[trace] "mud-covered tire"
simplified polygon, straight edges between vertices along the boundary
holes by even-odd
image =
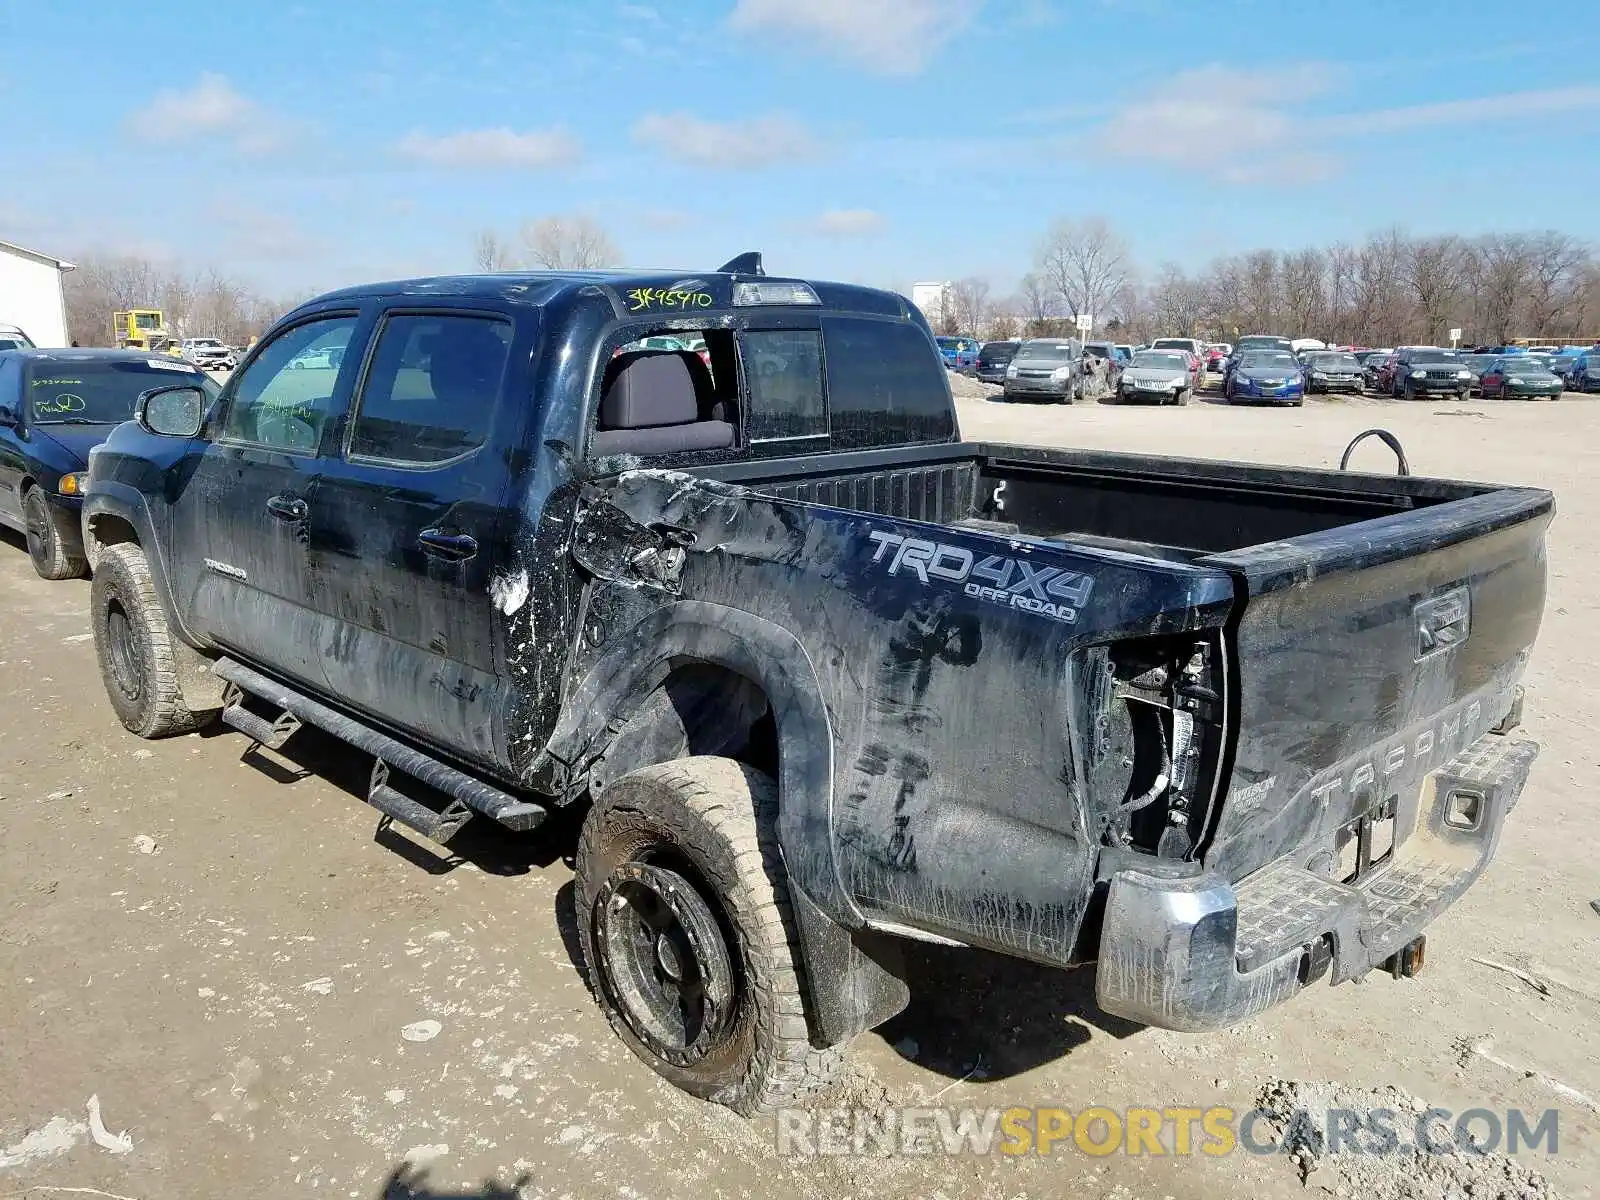
[[[590,985],[616,1033],[651,1068],[680,1089],[750,1116],[825,1088],[840,1067],[842,1050],[812,1048],[804,1004],[801,953],[777,836],[777,788],[767,775],[731,759],[701,756],[648,766],[627,774],[608,787],[585,820],[576,855],[575,903],[581,950]],[[626,907],[613,887],[641,865],[670,870],[678,881],[687,880],[715,918],[732,971],[733,1001],[719,1035],[692,1061],[673,1062],[650,1043],[648,1030],[623,998],[611,911],[600,912],[608,894],[617,912]]]
[[[27,490],[23,503],[26,540],[30,560],[37,574],[44,579],[55,581],[81,577],[85,572],[87,563],[67,522],[71,520],[70,514],[52,506],[43,490],[35,485]]]
[[[91,588],[90,617],[99,667],[109,700],[125,728],[147,740],[189,732],[204,724],[211,714],[194,715],[185,703],[179,667],[171,633],[141,549],[134,544],[118,544],[101,548]]]

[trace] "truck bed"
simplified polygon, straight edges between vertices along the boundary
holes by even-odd
[[[1496,491],[1484,485],[1431,479],[1091,451],[966,443],[962,444],[770,461],[710,470],[705,474],[787,499],[930,523],[993,522],[994,531],[1186,560],[1273,543]]]

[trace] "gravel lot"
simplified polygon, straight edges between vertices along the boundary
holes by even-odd
[[[1557,404],[1310,402],[1302,409],[1040,407],[960,400],[967,437],[1331,466],[1353,433],[1381,423],[1403,438],[1418,473],[1544,484],[1558,493],[1546,620],[1530,673],[1526,728],[1545,748],[1488,876],[1430,932],[1428,970],[1417,980],[1317,988],[1238,1031],[1205,1037],[1129,1028],[1094,1011],[1091,972],[1057,973],[970,952],[918,953],[912,1010],[858,1042],[845,1102],[954,1105],[1252,1105],[1285,1087],[1387,1090],[1446,1108],[1561,1110],[1559,1154],[1518,1160],[1549,1179],[1549,1194],[1523,1170],[1440,1172],[1438,1188],[1399,1159],[1351,1173],[1325,1161],[1307,1177],[1287,1158],[1088,1157],[1068,1147],[1047,1158],[780,1158],[771,1121],[749,1123],[678,1094],[633,1059],[610,1033],[573,966],[569,820],[508,843],[469,826],[461,861],[446,867],[397,838],[374,838],[375,814],[362,803],[368,760],[306,730],[282,754],[254,754],[232,733],[145,745],[121,730],[104,699],[85,618],[88,583],[48,584],[34,577],[18,538],[0,541],[0,661],[10,698],[0,749],[0,1197],[111,1196],[132,1200],[227,1196],[508,1197],[1173,1197],[1405,1196],[1591,1194],[1600,1166],[1600,975],[1596,809],[1583,779],[1596,767],[1600,698],[1586,670],[1600,664],[1600,404],[1574,395]],[[1375,444],[1360,452],[1370,470],[1391,469]],[[90,1096],[103,1114],[104,1136],[89,1127]]]

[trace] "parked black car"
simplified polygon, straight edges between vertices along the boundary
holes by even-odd
[[[89,452],[116,425],[130,418],[141,392],[177,381],[196,384],[213,396],[219,390],[199,369],[183,361],[129,351],[82,349],[31,349],[0,352],[0,523],[23,532],[35,571],[47,580],[80,576],[86,567],[78,519]]]
[[[980,381],[993,384],[1003,384],[1006,376],[1006,369],[1016,354],[1020,342],[1013,340],[1002,340],[983,343],[978,355],[975,376]]]
[[[83,517],[95,573],[88,614],[108,700],[125,727],[151,738],[218,720],[273,749],[313,724],[374,758],[367,799],[385,818],[445,844],[468,822],[528,831],[556,808],[586,809],[571,888],[574,940],[596,998],[622,1042],[672,1084],[748,1113],[784,1104],[825,1081],[844,1042],[903,1010],[911,995],[905,938],[966,945],[1062,967],[1095,961],[1097,1003],[1125,1020],[1199,1032],[1239,1022],[1319,980],[1416,973],[1424,929],[1487,868],[1538,748],[1507,735],[1543,609],[1549,492],[1450,481],[964,442],[929,325],[904,297],[845,284],[767,277],[752,254],[716,272],[503,274],[358,286],[309,301],[272,328],[214,401],[196,383],[152,393],[93,455]],[[621,348],[693,326],[712,362],[690,351]],[[319,379],[291,364],[338,347],[344,364]],[[1034,360],[1049,374],[1076,362],[1075,343]],[[318,841],[286,814],[284,839]]]
[[[1353,353],[1336,351],[1311,351],[1302,360],[1302,373],[1305,393],[1310,394],[1335,393],[1361,393],[1364,389],[1362,365]]]
[[[1430,347],[1406,347],[1397,351],[1388,374],[1389,390],[1395,399],[1413,399],[1420,396],[1453,394],[1464,400],[1476,384],[1476,375],[1466,365],[1463,355],[1453,350]]]

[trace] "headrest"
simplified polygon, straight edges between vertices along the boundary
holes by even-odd
[[[678,353],[671,351],[643,350],[619,355],[608,364],[599,415],[599,426],[603,429],[635,429],[693,423],[699,418],[695,383],[689,367]]]

